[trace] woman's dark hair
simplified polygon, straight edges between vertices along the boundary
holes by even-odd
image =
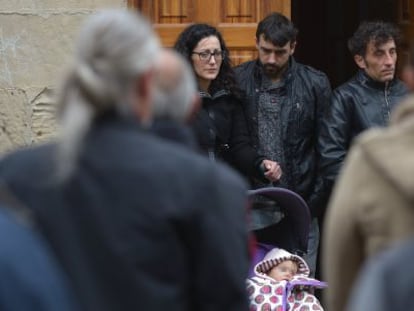
[[[224,53],[224,55],[218,75],[211,83],[208,91],[211,93],[215,93],[216,91],[224,89],[231,92],[235,96],[240,98],[240,91],[235,80],[235,76],[229,56],[229,51],[221,34],[216,28],[210,25],[198,23],[189,26],[181,32],[174,46],[174,49],[185,57],[193,68],[192,53],[199,42],[203,39],[207,37],[213,36],[217,37],[220,43],[221,49]]]

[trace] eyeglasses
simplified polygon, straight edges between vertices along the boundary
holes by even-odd
[[[192,52],[192,54],[197,54],[199,57],[200,61],[207,62],[209,62],[213,55],[216,61],[221,61],[225,56],[225,52],[216,50],[217,51],[212,52],[208,51],[198,52]]]

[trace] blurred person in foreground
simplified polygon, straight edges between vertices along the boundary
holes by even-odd
[[[364,264],[352,289],[351,295],[347,305],[347,311],[386,311],[390,310],[397,311],[403,311],[411,309],[414,293],[414,269],[409,265],[414,255],[414,240],[411,239],[402,243],[398,243],[389,249],[371,258]]]
[[[159,43],[149,24],[141,15],[125,10],[107,10],[91,16],[81,30],[76,46],[72,65],[67,76],[63,77],[59,99],[62,136],[58,142],[12,153],[0,162],[0,178],[9,193],[35,213],[38,224],[69,278],[81,304],[81,310],[248,310],[244,283],[248,268],[248,253],[246,219],[246,186],[240,178],[225,166],[216,165],[178,145],[159,139],[150,133],[154,70],[160,54]]]
[[[200,107],[200,102],[192,68],[182,56],[172,49],[163,49],[156,66],[155,73],[153,108],[153,117],[152,130],[161,137],[174,141],[183,143],[197,151],[198,146],[194,134],[189,126],[189,124]]]
[[[5,311],[78,311],[78,307],[67,277],[63,272],[49,246],[39,232],[35,224],[32,220],[30,211],[21,206],[14,206],[10,201],[6,204],[2,203],[0,208],[0,310]]]

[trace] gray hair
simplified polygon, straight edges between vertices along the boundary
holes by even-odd
[[[154,66],[160,49],[159,42],[147,20],[138,13],[122,9],[100,11],[90,17],[82,28],[76,45],[73,63],[67,75],[63,80],[57,102],[60,108],[62,140],[58,150],[58,166],[59,174],[65,176],[71,172],[84,137],[95,118],[109,111],[113,111],[119,114],[127,115],[131,113],[133,85],[142,75],[146,73]]]
[[[193,107],[195,98],[197,95],[197,87],[193,71],[189,64],[180,54],[173,50],[169,49],[162,52],[156,68],[153,108],[153,114],[154,118],[163,119],[169,119],[177,121],[184,121],[189,115]]]

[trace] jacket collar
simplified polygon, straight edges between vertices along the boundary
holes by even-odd
[[[373,79],[369,76],[366,74],[364,70],[360,69],[357,74],[357,80],[363,85],[365,85],[371,88],[374,88],[379,90],[383,90],[387,87],[389,88],[393,86],[395,83],[395,78],[388,83],[380,82]]]
[[[124,115],[112,110],[110,110],[99,116],[93,121],[91,130],[94,129],[106,128],[110,127],[130,129],[134,131],[138,131],[145,132],[150,128],[151,124],[143,124],[134,116],[130,114]]]
[[[211,94],[207,92],[200,90],[199,91],[199,95],[201,99],[210,99],[214,100],[220,97],[222,97],[230,94],[231,93],[227,90],[224,89],[220,90],[219,90],[213,94]]]

